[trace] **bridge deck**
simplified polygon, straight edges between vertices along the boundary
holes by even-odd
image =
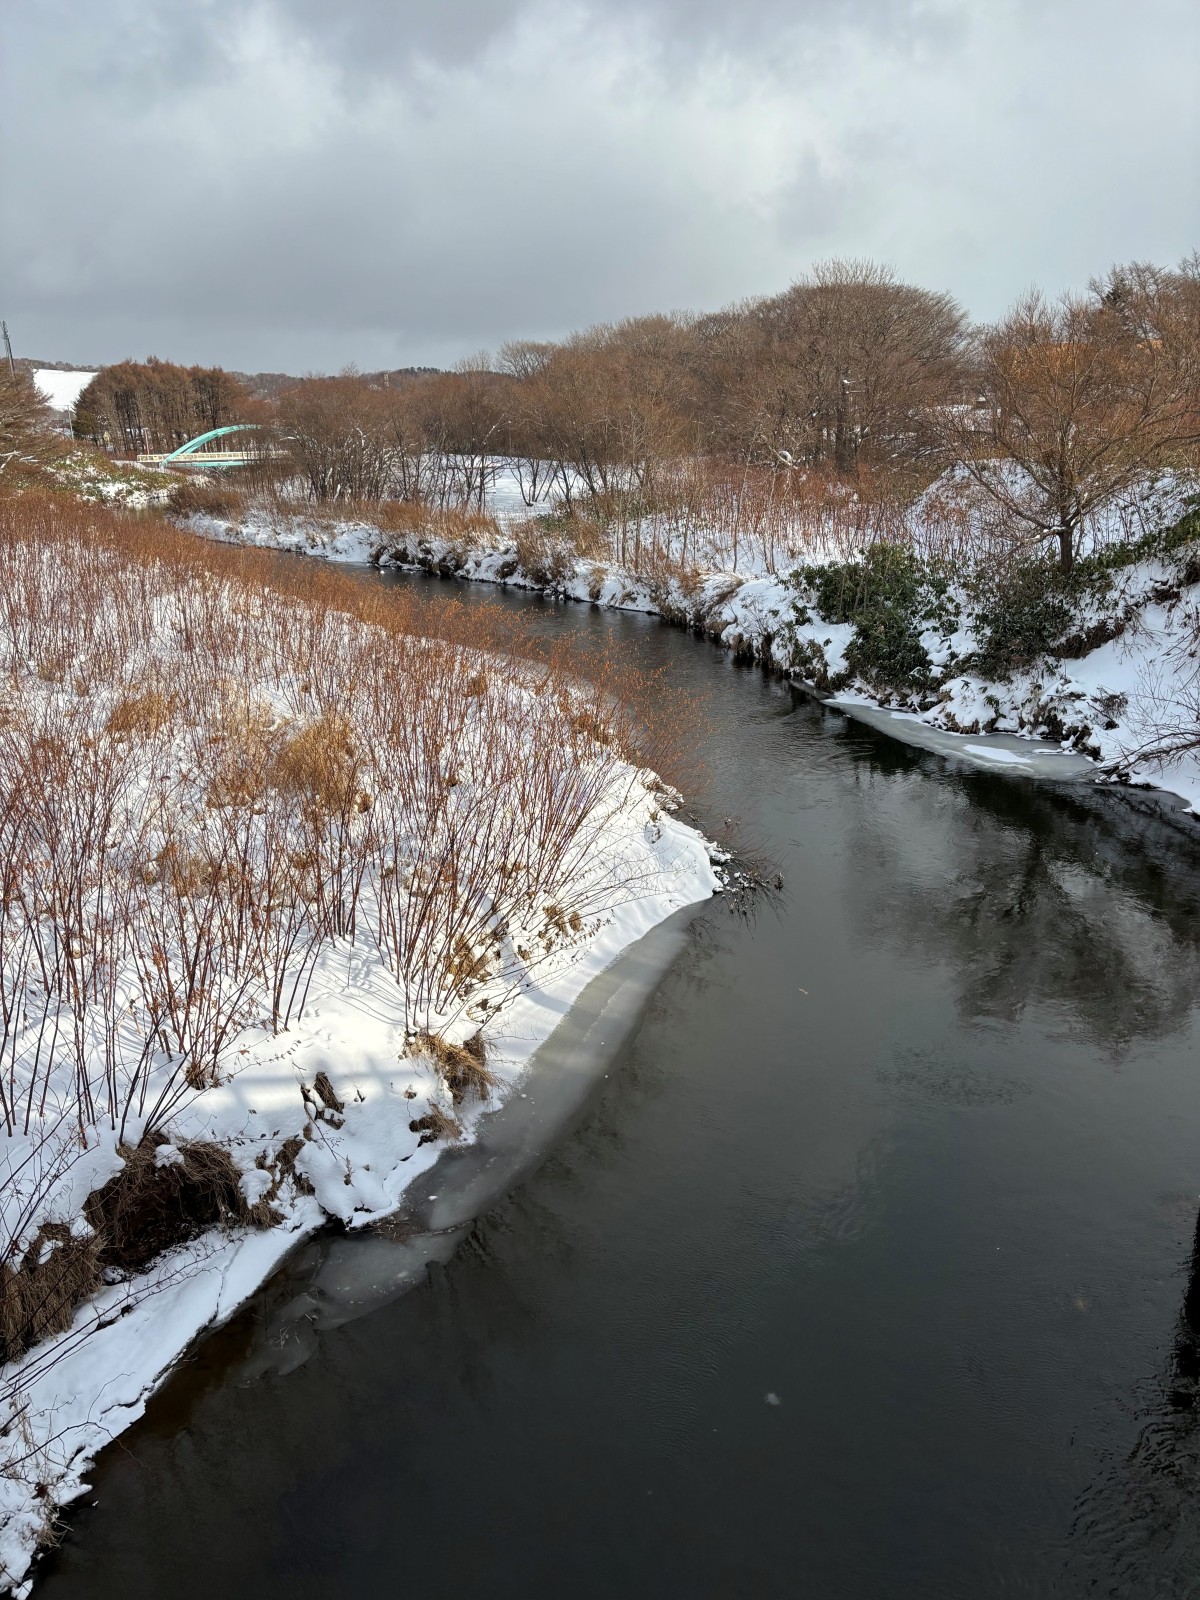
[[[253,454],[242,451],[199,451],[190,455],[173,457],[172,464],[181,466],[228,465],[243,464],[278,454],[282,452],[254,452]],[[151,465],[160,464],[169,459],[172,453],[142,453],[137,456],[137,462]]]

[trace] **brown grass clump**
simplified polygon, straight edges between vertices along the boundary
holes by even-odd
[[[421,1117],[411,1120],[409,1124],[410,1131],[421,1133],[417,1147],[444,1139],[451,1142],[461,1137],[461,1128],[452,1116],[435,1103],[431,1102],[429,1112]]]
[[[173,896],[182,901],[212,889],[216,880],[216,863],[204,855],[191,850],[178,837],[169,837],[161,849],[143,869],[143,880],[147,883],[165,883]]]
[[[139,1271],[163,1251],[193,1239],[210,1227],[275,1222],[279,1217],[255,1217],[244,1196],[238,1170],[227,1151],[214,1144],[200,1141],[183,1142],[170,1147],[176,1153],[160,1163],[159,1150],[170,1144],[165,1133],[155,1132],[135,1146],[122,1147],[123,1169],[86,1199],[84,1213],[98,1240],[97,1266]]]
[[[562,584],[573,572],[577,560],[609,560],[612,555],[608,539],[600,525],[585,517],[574,515],[557,527],[549,527],[535,519],[524,519],[510,529],[520,567],[538,586],[553,587]]]
[[[474,546],[493,544],[499,539],[500,531],[494,517],[477,509],[454,506],[438,507],[419,501],[386,500],[355,509],[367,521],[385,533],[441,538]],[[354,514],[343,511],[341,515]]]
[[[43,1225],[17,1266],[0,1261],[0,1364],[16,1359],[38,1341],[64,1331],[70,1325],[76,1308],[99,1287],[101,1280],[101,1242],[96,1236],[76,1237],[65,1224],[49,1223]]]
[[[274,716],[269,707],[231,694],[221,710],[213,735],[214,751],[213,775],[208,788],[209,804],[218,807],[241,806],[259,801],[265,787],[277,739]]]
[[[356,801],[359,764],[352,726],[344,716],[328,714],[315,720],[285,739],[275,754],[270,766],[269,778],[273,785],[287,793],[296,795],[310,809],[336,814],[345,813]]]
[[[426,1032],[413,1035],[408,1047],[410,1054],[427,1056],[432,1059],[456,1106],[462,1105],[469,1098],[488,1099],[500,1080],[486,1065],[486,1050],[482,1033],[478,1031],[461,1046],[452,1044],[439,1034]]]
[[[117,736],[148,737],[160,731],[172,721],[178,708],[178,697],[155,688],[121,698],[107,719],[107,730]]]
[[[169,1147],[176,1153],[159,1165],[158,1150],[169,1144],[166,1135],[158,1131],[134,1147],[123,1147],[124,1165],[117,1174],[84,1201],[84,1215],[92,1231],[80,1237],[62,1223],[44,1223],[16,1265],[0,1261],[0,1364],[13,1360],[35,1344],[68,1328],[78,1307],[100,1288],[105,1268],[140,1271],[164,1251],[187,1242],[214,1225],[272,1226],[281,1219],[268,1200],[249,1207],[242,1191],[239,1172],[227,1151],[211,1143],[193,1141]]]
[[[207,483],[190,477],[175,484],[170,493],[168,508],[171,513],[182,516],[195,514],[206,515],[225,520],[235,520],[245,508],[246,496],[231,485]]]

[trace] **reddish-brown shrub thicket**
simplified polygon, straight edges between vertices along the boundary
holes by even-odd
[[[455,1010],[475,961],[491,972],[507,924],[586,881],[599,836],[638,763],[668,764],[682,722],[661,691],[629,664],[591,657],[586,704],[603,708],[603,737],[579,714],[584,698],[577,664],[563,645],[544,645],[496,608],[421,601],[302,562],[200,542],[161,522],[21,495],[0,505],[0,1126],[28,1131],[44,1110],[65,1053],[71,1058],[73,1115],[81,1122],[163,1121],[183,1094],[213,1081],[230,1038],[252,1014],[285,1028],[303,1004],[316,957],[329,938],[371,936],[406,990],[417,1021]]]

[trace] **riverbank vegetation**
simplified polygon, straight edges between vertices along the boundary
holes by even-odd
[[[867,263],[828,262],[778,295],[707,315],[651,316],[591,329],[558,343],[513,342],[450,373],[346,374],[262,388],[219,370],[130,362],[102,370],[79,400],[76,433],[115,455],[172,447],[205,428],[252,421],[252,459],[239,471],[175,481],[172,513],[220,536],[483,577],[662,612],[835,694],[870,695],[966,731],[1003,727],[1060,733],[1119,768],[1123,751],[1096,736],[1100,722],[1136,743],[1140,761],[1193,750],[1196,512],[1188,507],[1200,462],[1200,259],[1173,268],[1126,266],[1053,303],[1031,293],[992,328],[972,329],[955,301]],[[259,558],[183,543],[162,524],[86,518],[66,456],[14,378],[0,413],[9,690],[1,749],[8,872],[0,966],[8,1072],[0,1122],[28,1136],[34,1105],[61,1103],[67,1123],[157,1138],[179,1096],[205,1086],[250,1016],[279,1032],[301,1011],[322,950],[365,929],[405,997],[414,1038],[452,1033],[480,986],[517,983],[535,952],[583,926],[595,907],[567,902],[612,815],[613,784],[661,757],[643,743],[663,706],[613,680],[586,714],[568,664],[539,657],[494,621],[460,637],[453,613],[388,612],[327,573],[230,565]],[[1140,637],[1158,652],[1156,681],[1141,658],[1080,689],[1063,664]],[[65,1039],[74,1051],[70,1088],[52,1088]],[[165,1050],[173,1074],[150,1095],[151,1061]],[[39,1027],[26,1022],[31,973],[41,987]],[[5,1268],[31,1243],[22,1223]]]
[[[1166,472],[1196,472],[1200,436],[1200,263],[1195,255],[1169,270],[1140,263],[1110,269],[1081,294],[1027,295],[995,325],[973,328],[951,295],[906,284],[884,266],[839,260],[818,266],[782,293],[710,313],[648,316],[595,327],[556,343],[517,340],[445,373],[402,372],[265,382],[157,361],[104,368],[79,400],[76,433],[120,453],[175,446],[194,433],[236,420],[256,424],[242,439],[255,458],[205,491],[181,485],[176,508],[241,521],[303,516],[317,528],[348,518],[474,550],[518,545],[520,567],[551,586],[580,560],[614,567],[646,582],[683,584],[708,571],[778,576],[819,559],[849,560],[880,541],[975,570],[1052,551],[1064,573],[1098,541],[1129,538],[1146,486]]]
[[[26,1337],[5,1310],[42,1248],[37,1197],[102,1126],[121,1150],[161,1136],[181,1103],[223,1080],[231,1045],[251,1022],[278,1036],[299,1020],[322,952],[340,940],[378,954],[403,994],[408,1031],[424,1041],[487,1021],[549,951],[639,889],[593,873],[607,829],[646,789],[640,773],[669,761],[670,709],[631,668],[594,660],[586,692],[562,652],[541,649],[501,617],[370,593],[330,572],[202,545],[161,525],[23,495],[0,500],[0,862],[0,1129],[8,1161],[0,1268],[1,1357],[19,1351]],[[462,1073],[446,1083],[461,1100]]]

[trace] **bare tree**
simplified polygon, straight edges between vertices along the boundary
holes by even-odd
[[[552,342],[515,340],[502,345],[498,353],[498,370],[514,381],[507,410],[507,449],[525,505],[532,507],[542,499],[554,473],[554,465],[545,456],[545,434],[538,402],[542,392],[537,381],[550,363],[557,348]]]
[[[1032,291],[997,325],[983,331],[978,340],[978,371],[986,413],[960,408],[948,411],[948,430],[964,468],[994,504],[1014,538],[1057,542],[1061,571],[1071,572],[1084,526],[1153,471],[1186,462],[1200,439],[1194,364],[1175,335],[1153,333],[1130,305],[1066,296],[1052,303]]]
[[[3,369],[0,373],[0,493],[21,486],[40,476],[48,465],[61,458],[63,451],[62,441],[53,430],[49,406],[27,373],[19,369],[14,372]]]
[[[495,476],[495,455],[502,441],[506,420],[507,380],[496,374],[486,351],[457,363],[453,373],[441,375],[427,382],[427,410],[438,428],[448,459],[448,487],[456,501],[482,509],[487,488]]]
[[[278,424],[281,440],[306,484],[311,498],[318,503],[379,501],[393,488],[401,442],[396,426],[397,401],[391,391],[375,388],[351,371],[335,378],[306,377],[279,397]]]
[[[783,294],[748,309],[747,316],[760,330],[762,345],[756,361],[743,367],[743,411],[754,434],[776,459],[814,464],[830,461],[840,472],[853,471],[861,460],[877,461],[920,454],[932,442],[931,418],[962,382],[965,316],[951,297],[900,282],[891,268],[868,262],[834,260],[818,266]]]

